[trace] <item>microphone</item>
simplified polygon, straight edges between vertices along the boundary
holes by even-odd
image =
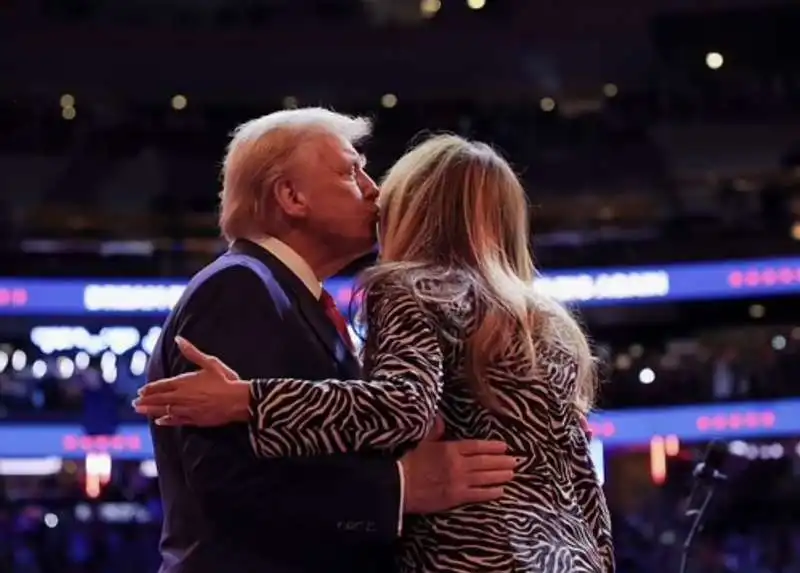
[[[693,477],[697,480],[706,482],[720,478],[727,479],[720,471],[729,454],[726,445],[719,440],[713,440],[707,447],[705,456],[703,461],[694,468]]]
[[[708,445],[706,449],[703,461],[696,465],[692,472],[693,483],[687,503],[686,517],[696,516],[699,510],[695,508],[697,494],[701,487],[715,484],[728,479],[721,471],[728,454],[727,448],[725,444],[719,440],[713,440]]]
[[[689,557],[695,537],[702,527],[702,522],[712,499],[717,485],[727,480],[727,476],[722,473],[721,469],[727,457],[727,448],[724,443],[718,440],[714,440],[708,445],[703,461],[696,466],[693,472],[693,485],[687,505],[686,516],[693,519],[682,548],[679,573],[686,573]],[[696,507],[695,499],[702,488],[705,492],[701,503]]]

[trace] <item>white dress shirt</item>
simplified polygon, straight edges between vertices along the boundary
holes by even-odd
[[[265,249],[280,261],[300,279],[318,301],[321,296],[323,288],[322,283],[306,260],[287,244],[273,237],[265,237],[260,239],[250,239],[255,243]],[[400,487],[400,509],[398,515],[398,536],[402,531],[405,484],[403,465],[399,460],[397,464]]]

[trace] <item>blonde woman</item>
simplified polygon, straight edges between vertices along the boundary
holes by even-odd
[[[441,418],[449,440],[492,439],[505,441],[520,463],[500,500],[462,506],[444,513],[415,517],[406,522],[397,568],[404,572],[455,572],[606,573],[615,570],[607,505],[593,468],[582,423],[595,395],[595,371],[589,345],[578,324],[562,306],[533,289],[536,274],[528,244],[528,210],[523,189],[509,165],[487,145],[444,134],[429,139],[403,156],[384,178],[380,203],[382,260],[359,281],[366,308],[365,380],[328,380],[260,379],[244,383],[222,363],[179,340],[184,352],[202,370],[145,386],[136,405],[138,412],[159,418],[162,425],[216,425],[234,421],[250,421],[251,444],[258,457],[280,457],[381,450],[395,456],[424,438]]]

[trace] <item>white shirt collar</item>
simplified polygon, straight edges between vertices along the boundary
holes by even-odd
[[[250,239],[254,242],[269,252],[279,260],[295,274],[303,283],[313,295],[315,298],[320,299],[322,291],[322,285],[308,262],[293,249],[283,242],[273,237],[266,237],[258,239]]]

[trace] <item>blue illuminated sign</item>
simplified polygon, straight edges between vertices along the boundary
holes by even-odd
[[[644,302],[696,301],[751,297],[764,297],[800,293],[800,257],[733,261],[726,262],[601,269],[588,269],[546,273],[537,281],[538,288],[565,302],[585,306],[624,305]],[[51,315],[74,316],[90,314],[163,315],[174,306],[186,286],[185,282],[154,280],[131,281],[91,280],[0,279],[0,315]],[[332,279],[325,284],[344,311],[349,311],[353,293],[353,281],[349,279]]]
[[[539,281],[544,291],[563,301],[587,306],[616,305],[641,302],[676,301],[695,301],[751,297],[766,297],[800,292],[800,257],[777,259],[747,260],[716,263],[703,263],[617,269],[590,269],[564,272],[545,276]]]
[[[153,458],[153,450],[149,429],[145,423],[120,425],[116,434],[108,436],[96,435],[88,436],[79,424],[49,424],[45,425],[25,424],[0,424],[0,457],[11,458],[34,458],[55,456],[65,458],[82,458],[91,453],[106,453],[117,459],[139,460]]]
[[[674,436],[684,442],[708,441],[716,438],[729,439],[763,438],[800,435],[800,400],[775,401],[604,412],[591,416],[590,425],[595,439],[609,448],[649,445],[653,437]],[[154,456],[149,430],[145,423],[121,425],[114,436],[87,436],[78,424],[53,425],[7,424],[0,425],[0,457],[83,457],[88,453],[106,453],[118,459],[148,459]]]

